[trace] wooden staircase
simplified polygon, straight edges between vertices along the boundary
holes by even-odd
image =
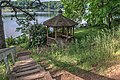
[[[46,70],[38,64],[37,65],[37,61],[36,63],[32,58],[31,59],[29,55],[31,54],[27,52],[22,52],[24,53],[19,53],[17,56],[18,61],[16,62],[14,66],[10,75],[9,76],[9,80],[55,80],[53,79],[52,78],[49,72],[48,71],[44,71]]]

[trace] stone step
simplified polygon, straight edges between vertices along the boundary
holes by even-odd
[[[13,75],[16,77],[24,76],[25,75],[29,75],[34,73],[39,72],[43,70],[42,68],[37,68],[35,69],[23,72],[18,72],[20,73],[13,72]]]
[[[18,69],[15,71],[16,73],[23,72],[30,70],[32,70],[40,67],[41,66],[37,64],[37,65],[32,66],[24,67],[20,69]]]

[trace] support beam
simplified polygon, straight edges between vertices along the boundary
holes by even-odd
[[[73,27],[73,38],[74,36],[74,25]]]
[[[69,35],[69,27],[67,27],[67,38]]]
[[[62,31],[62,35],[64,35],[65,29],[63,26]]]
[[[70,29],[70,35],[72,35],[72,26]]]
[[[15,64],[15,53],[12,52],[11,54],[13,65]]]

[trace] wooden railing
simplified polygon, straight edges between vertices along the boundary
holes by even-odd
[[[14,65],[15,61],[15,57],[16,51],[16,47],[11,47],[13,48],[8,48],[0,49],[0,61],[4,60],[4,61],[6,68],[6,72],[9,73],[11,71],[10,68],[8,61],[8,55],[11,55],[12,59],[12,62]]]

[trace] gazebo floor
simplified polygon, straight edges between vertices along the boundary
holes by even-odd
[[[68,37],[68,38],[60,36],[58,37],[57,38],[57,39],[49,37],[47,41],[47,45],[50,46],[54,44],[57,44],[58,46],[61,45],[68,43],[71,41],[72,41],[73,37]]]

